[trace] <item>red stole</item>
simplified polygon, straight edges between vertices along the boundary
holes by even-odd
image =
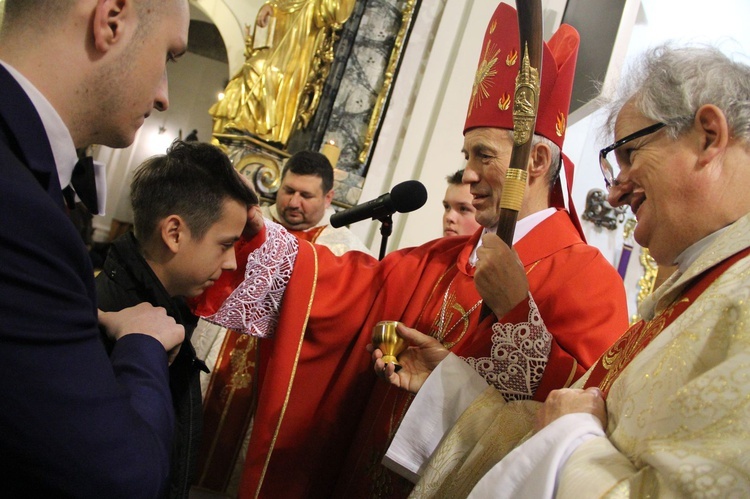
[[[315,243],[317,239],[326,226],[318,226],[320,227],[315,227],[308,230],[298,231],[290,230],[289,232],[299,238],[310,242]]]
[[[726,270],[739,260],[750,254],[750,248],[747,248],[706,271],[691,283],[675,301],[649,321],[641,320],[632,326],[600,357],[586,383],[585,388],[596,386],[601,390],[605,398],[614,382],[634,358],[657,336],[670,325]]]

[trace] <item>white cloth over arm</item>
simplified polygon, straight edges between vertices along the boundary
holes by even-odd
[[[453,426],[460,416],[473,400],[488,388],[487,383],[474,369],[451,352],[438,366],[427,379],[415,398],[405,416],[383,460],[383,465],[414,482],[418,481],[422,471],[443,437]]]
[[[274,336],[278,321],[282,300],[291,276],[298,252],[299,244],[296,238],[290,234],[279,224],[266,220],[265,225],[267,233],[266,241],[249,255],[243,281],[230,295],[213,315],[203,318],[207,321],[242,333],[264,338]]]
[[[515,449],[496,465],[479,481],[468,498],[477,499],[504,497],[552,498],[555,494],[558,474],[573,451],[584,442],[594,437],[605,436],[599,419],[588,413],[575,413],[558,418],[531,438]]]

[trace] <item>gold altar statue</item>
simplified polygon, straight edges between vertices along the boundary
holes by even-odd
[[[306,126],[315,111],[333,59],[333,47],[336,33],[351,14],[356,0],[270,0],[260,8],[256,21],[256,31],[246,36],[245,62],[242,68],[227,84],[224,98],[213,105],[208,111],[214,117],[213,133],[247,132],[265,141],[286,145],[290,135],[297,125]],[[259,28],[265,29],[273,16],[275,23],[270,42],[264,47],[254,39]]]

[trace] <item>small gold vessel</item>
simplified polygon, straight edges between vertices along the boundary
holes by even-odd
[[[382,351],[383,355],[382,360],[386,363],[393,363],[397,372],[401,367],[397,360],[397,356],[407,347],[406,341],[397,334],[396,328],[399,323],[398,321],[382,321],[377,323],[373,329],[373,333],[372,342],[374,346]]]

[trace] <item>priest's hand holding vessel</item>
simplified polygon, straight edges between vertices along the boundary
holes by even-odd
[[[396,330],[399,321],[382,321],[377,323],[373,330],[372,342],[374,347],[381,350],[383,354],[382,359],[384,363],[393,363],[395,368],[397,372],[401,367],[397,360],[397,356],[405,349],[407,345],[405,340],[399,336]]]

